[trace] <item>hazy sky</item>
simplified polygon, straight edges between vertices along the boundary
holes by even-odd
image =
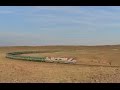
[[[21,46],[22,45],[97,45],[116,44],[120,44],[120,6],[0,6],[0,46],[4,46],[12,45],[16,46],[17,45]]]

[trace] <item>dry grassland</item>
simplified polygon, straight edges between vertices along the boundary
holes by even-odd
[[[109,83],[120,83],[120,67],[111,67],[114,66],[120,66],[120,46],[118,45],[114,45],[116,46],[38,46],[30,47],[25,46],[17,47],[0,47],[0,83],[47,83],[45,82],[52,83],[102,83],[100,82]],[[77,61],[77,65],[61,64],[54,63],[36,62],[29,61],[15,60],[5,58],[6,53],[20,51],[33,51],[31,50],[36,51],[49,51],[47,52],[43,53],[28,54],[24,54],[22,55],[31,56],[43,56],[62,57],[75,57],[75,58]],[[48,52],[50,51],[52,51],[53,50],[57,50],[57,52]]]

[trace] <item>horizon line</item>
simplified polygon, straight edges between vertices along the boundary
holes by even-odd
[[[1,47],[36,47],[49,46],[120,46],[120,44],[108,44],[104,45],[19,45],[21,46],[16,45],[12,45],[4,46],[0,46]]]

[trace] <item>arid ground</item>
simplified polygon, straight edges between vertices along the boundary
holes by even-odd
[[[0,47],[0,83],[120,83],[120,45],[108,45],[104,46],[28,46]],[[49,63],[43,62],[36,62],[30,61],[16,60],[5,58],[6,54],[6,53],[20,51],[33,51],[31,50],[36,51],[48,51],[48,52],[44,53],[24,54],[22,55],[31,56],[42,56],[61,57],[72,57],[76,59],[77,60],[76,65],[68,64]],[[49,52],[50,51],[52,51],[57,50],[57,52]]]

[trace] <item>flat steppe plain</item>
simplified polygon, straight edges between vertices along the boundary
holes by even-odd
[[[107,45],[105,46],[18,46],[4,47],[0,47],[0,83],[120,83],[120,45]],[[41,62],[26,61],[20,60],[14,60],[6,58],[5,59],[6,53],[12,52],[16,52],[19,51],[49,51],[44,53],[22,54],[26,56],[35,56],[37,57],[41,56],[60,57],[72,57],[76,59],[77,60],[76,65],[68,64],[49,63]],[[48,52],[51,51],[55,51],[53,50],[57,50],[57,52]]]

